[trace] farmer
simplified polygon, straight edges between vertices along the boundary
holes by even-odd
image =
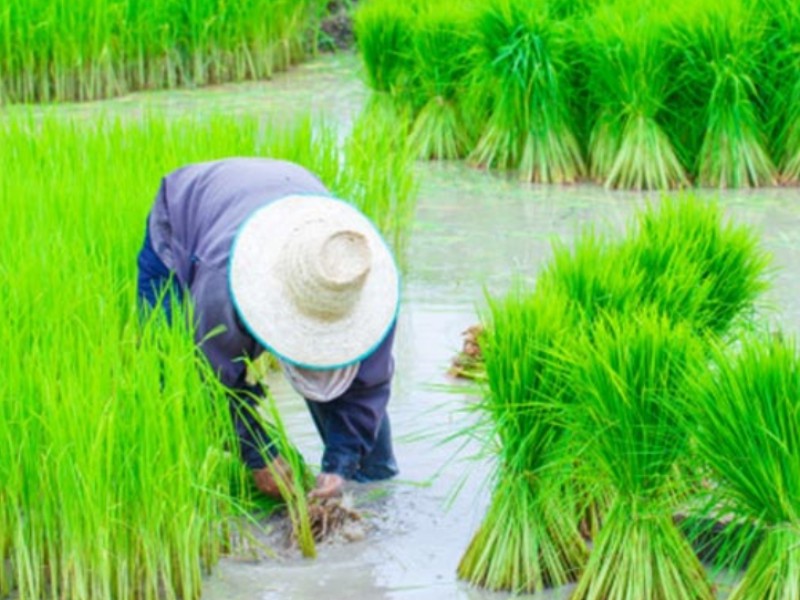
[[[266,349],[277,357],[284,375],[305,401],[324,445],[321,470],[311,497],[325,498],[340,495],[345,480],[370,481],[390,478],[398,472],[393,452],[387,407],[393,370],[392,346],[399,298],[397,269],[387,246],[371,222],[354,207],[335,199],[315,176],[295,163],[257,158],[233,158],[185,166],[165,176],[148,217],[144,244],[138,256],[138,297],[154,308],[160,301],[169,319],[171,300],[180,302],[186,292],[193,303],[197,343],[230,394],[232,415],[243,461],[252,471],[257,488],[271,497],[280,496],[276,477],[290,479],[290,470],[253,414],[263,390],[246,382],[246,362]]]

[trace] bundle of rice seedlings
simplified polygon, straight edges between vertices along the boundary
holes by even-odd
[[[781,179],[785,183],[797,183],[800,179],[800,51],[800,5],[795,2],[785,2],[778,0],[761,0],[763,14],[768,15],[767,40],[767,64],[769,79],[768,113],[770,117],[770,136],[774,143],[773,155],[778,163]]]
[[[686,452],[688,437],[679,424],[673,405],[686,395],[687,374],[704,357],[694,332],[686,325],[673,323],[653,310],[643,310],[625,315],[609,315],[585,331],[566,357],[574,392],[582,401],[565,406],[566,422],[586,450],[580,457],[590,481],[601,481],[613,490],[614,495],[594,544],[587,566],[571,597],[576,600],[602,598],[609,600],[636,598],[661,599],[712,599],[713,595],[702,565],[673,521],[673,510],[681,494],[671,475],[676,461]]]
[[[675,85],[674,58],[665,35],[664,16],[653,10],[641,11],[641,3],[628,0],[619,0],[597,10],[588,21],[589,25],[582,49],[588,72],[587,92],[594,110],[589,141],[590,175],[608,187],[632,189],[661,189],[688,185],[686,172],[666,127],[667,103]]]
[[[469,12],[462,3],[455,4],[447,0],[442,0],[427,6],[420,11],[412,38],[413,59],[416,69],[415,80],[418,84],[417,93],[420,97],[422,106],[415,119],[411,134],[412,143],[418,148],[419,156],[424,159],[455,159],[464,155],[471,143],[468,126],[465,121],[460,102],[466,83],[466,77],[470,72],[471,31],[472,23]]]
[[[498,459],[491,502],[484,520],[461,560],[458,569],[459,577],[479,586],[491,589],[533,592],[574,581],[585,563],[587,550],[578,530],[576,504],[568,484],[570,464],[566,431],[557,424],[558,405],[567,388],[564,371],[554,361],[555,351],[571,331],[572,323],[564,301],[555,295],[532,294],[518,287],[503,299],[490,299],[490,318],[482,338],[487,387],[485,395],[479,407],[490,425]]]
[[[583,173],[584,167],[580,149],[572,129],[568,105],[570,94],[568,73],[570,52],[569,35],[566,24],[551,17],[546,3],[533,5],[523,0],[491,0],[475,17],[476,39],[476,82],[471,92],[487,100],[490,106],[484,132],[471,154],[471,160],[479,166],[517,171],[523,180],[545,183],[573,182]]]
[[[754,598],[796,600],[800,597],[800,433],[800,359],[796,341],[773,336],[763,337],[746,338],[735,354],[728,348],[717,346],[713,354],[715,367],[697,379],[693,395],[680,404],[680,409],[692,418],[695,425],[696,450],[709,470],[714,484],[708,491],[709,503],[708,515],[730,515],[732,528],[743,522],[759,531],[755,549],[738,584],[728,597],[733,600]],[[740,544],[721,548],[722,552],[738,557],[731,566],[742,568],[741,557],[749,555],[741,549],[752,542],[754,536],[748,536]]]
[[[394,102],[402,105],[409,102],[416,86],[414,79],[414,64],[412,50],[412,37],[417,18],[414,3],[402,3],[389,0],[373,0],[360,3],[354,15],[354,34],[364,67],[367,84],[376,94],[389,96]]]
[[[625,261],[617,241],[592,229],[585,229],[576,239],[571,247],[559,241],[554,242],[551,259],[543,266],[537,280],[537,289],[547,292],[553,291],[567,299],[567,309],[584,323],[590,323],[610,312],[623,313],[636,306],[639,300],[638,292],[642,275],[631,261]]]
[[[650,203],[634,214],[623,242],[621,264],[629,263],[640,274],[637,295],[641,303],[652,305],[674,320],[686,320],[698,332],[724,336],[739,319],[743,320],[750,316],[760,295],[767,289],[770,259],[752,228],[725,218],[717,202],[702,200],[687,194],[675,197],[664,197],[659,204]]]
[[[675,43],[681,54],[681,74],[686,116],[685,127],[697,122],[701,130],[696,134],[700,146],[695,152],[697,181],[700,185],[719,187],[745,187],[776,184],[776,169],[767,150],[763,112],[764,98],[758,82],[765,80],[761,67],[765,56],[764,16],[740,0],[721,3],[705,2],[688,5],[676,16]]]

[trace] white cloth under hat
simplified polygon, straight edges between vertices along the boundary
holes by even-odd
[[[230,272],[230,292],[237,311],[248,330],[268,349],[283,361],[305,369],[337,369],[357,362],[371,353],[385,337],[396,317],[399,300],[399,275],[391,252],[373,224],[355,207],[334,198],[319,196],[288,196],[259,209],[245,221],[238,234],[231,253]]]
[[[360,361],[342,368],[321,370],[317,369],[307,369],[293,365],[284,361],[279,361],[285,376],[295,390],[306,399],[318,402],[329,402],[339,397],[350,387],[358,372],[360,365]]]

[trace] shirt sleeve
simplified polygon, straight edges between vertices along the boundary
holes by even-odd
[[[241,387],[245,379],[246,366],[245,358],[255,356],[256,343],[253,337],[242,329],[236,316],[229,293],[226,269],[207,266],[200,261],[196,261],[190,287],[190,291],[193,302],[196,341],[222,383],[229,388]]]
[[[313,404],[313,411],[320,427],[325,447],[322,459],[322,472],[335,473],[347,479],[352,479],[359,467],[361,459],[372,451],[376,442],[379,429],[385,415],[390,395],[394,364],[392,348],[395,329],[393,325],[389,333],[373,354],[362,360],[358,373],[350,387],[339,397],[329,402]]]
[[[254,339],[241,327],[230,298],[226,270],[213,268],[196,261],[190,289],[193,302],[196,341],[220,380],[228,390],[232,422],[238,439],[240,455],[244,463],[251,469],[263,468],[267,459],[276,457],[277,451],[256,414],[257,404],[262,392],[259,386],[251,386],[246,383],[246,357],[254,357],[258,348]]]

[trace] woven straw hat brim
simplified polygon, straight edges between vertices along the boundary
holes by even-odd
[[[287,196],[254,212],[240,228],[232,249],[229,270],[230,293],[237,311],[246,327],[263,346],[285,361],[308,368],[326,369],[342,367],[363,359],[374,351],[387,334],[396,317],[399,303],[399,276],[393,257],[385,242],[372,223],[354,207],[333,197],[308,196]],[[345,315],[334,319],[311,315],[298,309],[287,290],[283,257],[288,241],[310,227],[320,225],[360,232],[368,242],[372,261],[357,300]]]

